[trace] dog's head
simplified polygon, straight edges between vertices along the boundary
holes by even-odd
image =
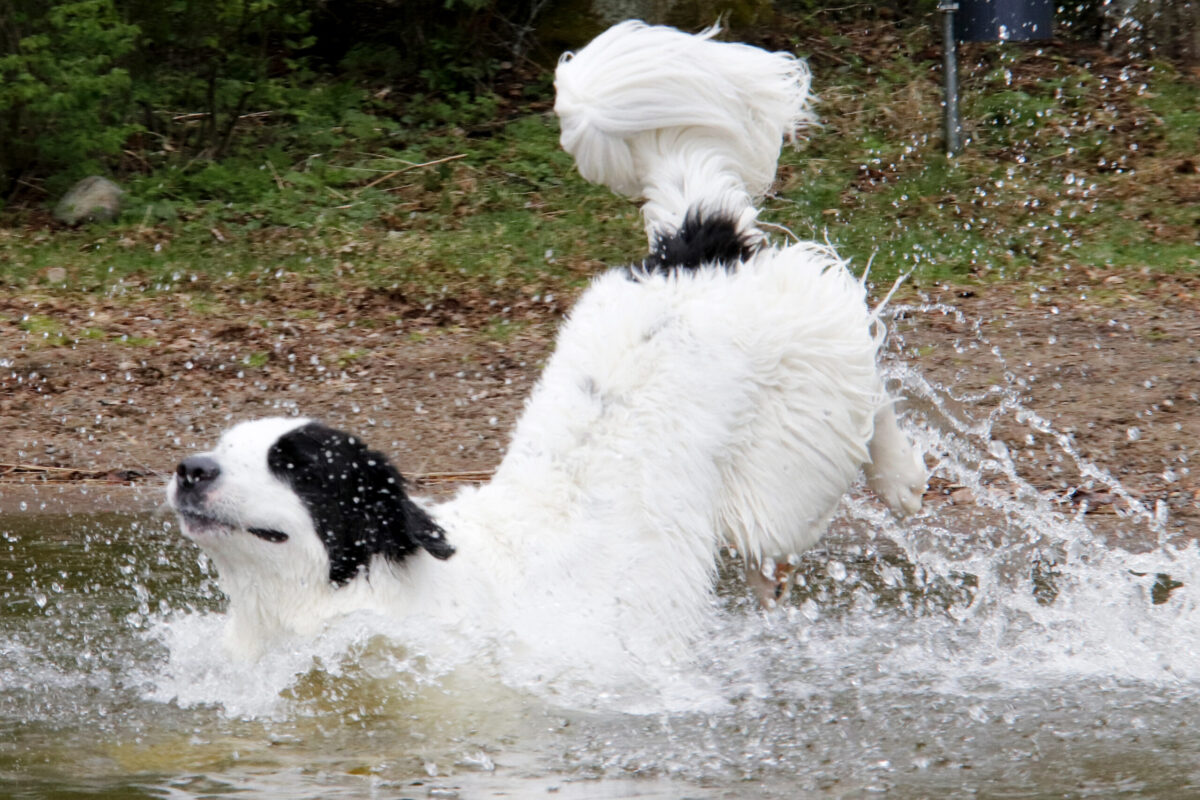
[[[306,419],[267,418],[239,424],[225,433],[213,451],[181,461],[168,488],[168,502],[178,515],[183,531],[214,557],[224,580],[227,571],[263,577],[261,570],[309,575],[321,570],[333,585],[342,585],[368,569],[373,558],[380,555],[397,564],[420,548],[443,560],[455,553],[440,527],[405,492],[403,478],[381,453],[371,450],[355,436]]]

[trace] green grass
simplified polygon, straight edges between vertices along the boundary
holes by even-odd
[[[8,265],[0,280],[16,287],[44,286],[46,270],[57,267],[67,270],[66,287],[91,292],[189,293],[201,298],[215,287],[234,285],[251,294],[267,292],[285,276],[302,276],[313,292],[335,292],[347,283],[372,287],[402,287],[421,296],[438,296],[446,286],[578,286],[601,264],[618,264],[639,254],[640,222],[634,206],[580,180],[567,156],[557,148],[557,128],[553,118],[537,113],[514,121],[493,137],[480,141],[460,137],[431,140],[422,152],[360,154],[354,166],[323,168],[308,164],[312,174],[276,169],[280,179],[227,181],[236,202],[215,198],[215,187],[192,199],[178,175],[151,176],[133,183],[126,212],[117,224],[49,233],[0,232],[0,258]],[[433,167],[412,166],[442,159],[454,159]],[[374,186],[368,183],[399,172]]]
[[[243,365],[252,368],[260,368],[266,365],[270,359],[270,353],[266,351],[257,351],[243,357],[242,361]]]
[[[1186,157],[1194,157],[1200,125],[1200,89],[1165,65],[1097,78],[1091,68],[1026,47],[1005,46],[979,50],[980,67],[964,72],[962,109],[968,144],[956,159],[942,155],[940,92],[928,63],[913,62],[907,76],[899,65],[873,85],[854,76],[832,91],[833,104],[823,115],[827,123],[799,154],[785,155],[786,177],[768,214],[806,238],[827,239],[860,266],[873,258],[872,272],[883,280],[910,269],[919,281],[1035,277],[1076,265],[1118,270],[1194,271],[1200,268],[1195,226],[1198,210],[1193,186],[1174,169]]]
[[[26,343],[32,347],[61,346],[85,340],[111,341],[117,344],[133,348],[154,346],[158,344],[157,340],[146,337],[130,336],[126,334],[111,334],[97,327],[84,327],[77,330],[68,330],[61,321],[49,315],[37,314],[26,314],[17,321],[17,327],[27,334]]]
[[[484,339],[501,343],[510,341],[518,334],[527,329],[528,325],[519,321],[513,321],[499,317],[493,317],[481,332]]]
[[[1170,64],[1156,63],[1153,68],[1159,75],[1149,88],[1150,93],[1146,101],[1149,108],[1161,118],[1167,148],[1170,152],[1185,156],[1196,156],[1200,151],[1200,86],[1194,81],[1185,80]]]
[[[344,369],[350,366],[367,354],[367,350],[352,348],[337,355],[335,361],[336,366]]]
[[[976,47],[962,66],[963,113],[968,145],[954,160],[942,154],[940,92],[932,62],[919,59],[932,34],[918,29],[897,42],[894,59],[883,63],[850,52],[836,64],[813,62],[823,122],[798,151],[784,151],[776,193],[764,201],[763,219],[789,228],[804,239],[828,240],[860,270],[869,262],[878,283],[910,271],[918,282],[1034,278],[1078,265],[1116,270],[1197,271],[1195,179],[1175,168],[1200,150],[1200,88],[1167,66],[1097,66],[1028,46]],[[316,297],[340,294],[347,285],[400,290],[420,301],[465,291],[536,294],[579,287],[600,268],[640,258],[646,245],[636,206],[580,179],[559,144],[553,115],[530,111],[498,126],[470,117],[472,125],[414,136],[369,138],[360,149],[351,139],[333,137],[328,151],[240,148],[241,157],[220,163],[170,166],[128,181],[127,211],[116,224],[63,232],[0,226],[0,281],[20,290],[52,291],[47,271],[66,270],[66,292],[182,294],[199,310],[230,286],[246,296],[267,295],[288,279]],[[46,340],[70,334],[32,317],[25,330]],[[500,321],[486,335],[501,339],[513,334]]]
[[[35,347],[42,346],[60,346],[68,342],[68,338],[57,321],[47,316],[36,314],[29,314],[22,317],[18,324],[18,328],[28,334],[30,344]]]

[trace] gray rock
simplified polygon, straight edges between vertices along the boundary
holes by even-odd
[[[54,217],[65,224],[73,226],[86,221],[111,221],[119,214],[123,190],[114,182],[99,176],[90,176],[80,181],[71,188],[54,209]]]

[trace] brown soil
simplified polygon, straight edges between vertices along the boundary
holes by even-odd
[[[1090,271],[1076,276],[1018,285],[989,285],[924,292],[925,296],[954,306],[962,317],[937,312],[913,313],[893,325],[892,351],[901,351],[926,376],[961,396],[980,396],[997,384],[1014,391],[1023,406],[1051,425],[1049,435],[1013,411],[997,414],[992,432],[1016,459],[1019,475],[1052,499],[1070,507],[1086,502],[1091,514],[1121,515],[1129,504],[1098,480],[1088,491],[1086,478],[1066,449],[1118,480],[1131,497],[1150,511],[1163,502],[1169,520],[1168,531],[1200,536],[1200,316],[1200,278],[1116,274]],[[966,415],[980,421],[1001,401],[1000,393],[973,403]],[[927,501],[952,500],[956,489],[933,480]]]
[[[0,385],[0,510],[144,507],[157,504],[162,482],[182,456],[208,448],[233,421],[266,415],[301,413],[359,432],[435,493],[455,480],[479,478],[498,463],[511,427],[553,344],[560,311],[529,300],[512,305],[518,332],[502,340],[486,335],[484,324],[497,310],[487,297],[462,297],[431,307],[411,307],[403,297],[352,289],[335,298],[312,296],[301,286],[283,286],[256,301],[219,293],[200,313],[186,296],[96,297],[64,294],[0,294],[0,341],[6,342]],[[1070,436],[1082,456],[1116,476],[1143,504],[1167,503],[1172,529],[1200,533],[1200,316],[1200,277],[1123,276],[1092,272],[1040,284],[910,287],[899,303],[943,302],[962,311],[962,319],[935,310],[907,312],[893,324],[888,358],[904,358],[931,380],[962,394],[996,385],[1016,386],[1026,405]],[[1075,465],[1041,435],[1028,447],[1029,426],[1009,414],[999,416],[994,432],[1017,453],[1023,478],[1068,503],[1086,500],[1097,513],[1119,512],[1122,500],[1103,490],[1072,492],[1082,482]],[[19,325],[27,313],[53,319],[62,331],[102,330],[104,337],[63,340]],[[963,502],[962,490],[935,479],[928,502]],[[990,399],[971,412],[985,415]]]

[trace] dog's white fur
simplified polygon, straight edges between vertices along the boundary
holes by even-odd
[[[883,328],[865,302],[865,290],[829,248],[803,243],[762,249],[739,265],[635,276],[617,270],[598,277],[575,305],[492,482],[428,509],[458,553],[443,562],[420,550],[396,564],[378,556],[365,573],[338,588],[328,580],[328,557],[299,499],[267,469],[266,452],[277,439],[306,420],[270,419],[240,424],[226,433],[212,454],[222,471],[206,502],[231,526],[184,528],[212,556],[230,601],[228,645],[251,657],[284,636],[312,634],[330,617],[366,607],[468,640],[489,639],[536,659],[553,652],[589,653],[635,665],[682,653],[709,613],[718,550],[730,543],[752,563],[806,549],[820,538],[836,506],[864,466],[872,489],[900,514],[917,510],[926,478],[922,461],[900,430],[875,364]],[[557,82],[564,143],[585,177],[646,201],[646,222],[652,244],[676,231],[691,210],[727,213],[750,239],[760,236],[752,199],[769,185],[781,141],[806,119],[807,71],[795,58],[661,28],[625,22],[559,66]],[[237,529],[257,526],[287,532],[288,542],[264,542]]]
[[[561,121],[561,144],[574,156],[581,176],[631,198],[647,200],[642,209],[650,241],[679,228],[687,211],[724,212],[752,231],[757,215],[753,200],[767,191],[773,181],[783,140],[794,140],[798,130],[814,120],[809,109],[810,76],[806,64],[787,53],[773,53],[742,44],[720,43],[712,38],[720,31],[716,26],[694,36],[669,28],[628,21],[605,31],[578,54],[565,54],[556,71],[556,111]]]

